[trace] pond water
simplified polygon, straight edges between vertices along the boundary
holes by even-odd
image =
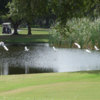
[[[28,52],[24,51],[24,49],[25,45],[7,45],[8,49],[9,47],[9,52],[5,51],[3,47],[0,47],[0,75],[17,74],[21,74],[36,73],[59,72],[70,72],[79,71],[96,70],[100,70],[100,53],[96,51],[92,51],[92,53],[91,54],[86,52],[85,50],[75,49],[55,48],[57,49],[51,47],[46,43],[42,44],[42,43],[38,44],[34,44],[26,46],[30,49]]]

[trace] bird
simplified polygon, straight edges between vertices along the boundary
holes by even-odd
[[[96,46],[94,46],[94,49],[98,51],[100,49]]]
[[[2,46],[1,42],[0,41],[0,46]]]
[[[26,45],[25,48],[24,48],[27,53],[29,50]]]
[[[0,44],[0,46],[3,46],[4,44],[5,43],[1,41]]]
[[[80,50],[81,46],[77,43],[74,43]]]
[[[0,43],[0,47],[1,45],[6,51],[10,51],[9,50],[5,44],[3,44],[5,43],[1,41]]]
[[[88,49],[84,50],[88,53],[90,53],[92,52]]]
[[[56,51],[56,49],[53,45],[53,50]]]
[[[9,50],[5,45],[3,46],[6,51],[10,51]]]

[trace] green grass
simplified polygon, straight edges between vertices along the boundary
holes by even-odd
[[[39,74],[23,75],[5,76],[1,76],[0,79],[0,100],[99,100],[100,96],[100,72],[98,71],[96,72],[86,72],[68,73],[57,73]]]
[[[32,28],[32,32],[33,36],[35,34],[49,34],[48,30],[50,29],[40,28]],[[27,28],[21,28],[20,30],[22,31],[19,31],[19,34],[27,34],[28,33]]]
[[[43,28],[32,28],[32,35],[37,34],[49,34],[49,29]],[[22,35],[27,35],[28,31],[27,28],[20,28],[19,30],[21,31],[17,32]],[[0,35],[4,35],[2,33],[2,27],[0,27]]]
[[[0,27],[0,36],[2,33],[2,27]]]
[[[41,42],[46,43],[49,41],[49,35],[41,34],[36,34],[31,36],[27,35],[29,36],[25,35],[21,35],[15,36],[16,35],[8,36],[0,36],[0,41],[4,41],[6,43],[32,43],[39,42],[37,43]]]
[[[27,35],[28,31],[27,33],[27,28],[22,28],[20,29],[19,34],[18,36],[11,36],[2,34],[2,29],[0,26],[0,41],[4,41],[6,43],[30,43],[39,42],[37,43],[42,42],[44,43],[49,41],[49,29],[41,28],[32,28],[32,36],[29,36]]]

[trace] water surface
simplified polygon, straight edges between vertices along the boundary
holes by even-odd
[[[57,47],[55,51],[52,47],[49,47],[49,45],[45,43],[46,44],[39,43],[41,44],[35,44],[26,46],[30,49],[27,53],[26,51],[25,53],[24,48],[26,45],[8,45],[6,46],[10,49],[9,50],[8,52],[3,49],[3,47],[0,47],[0,73],[1,75],[16,74],[38,73],[51,72],[68,72],[79,71],[96,70],[100,70],[100,53],[95,51],[91,51],[93,52],[90,54],[86,52],[84,51],[86,50],[74,49],[58,48]]]

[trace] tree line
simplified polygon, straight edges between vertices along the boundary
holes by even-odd
[[[65,25],[68,20],[74,17],[81,17],[86,16],[91,18],[92,19],[99,16],[100,14],[100,1],[98,0],[28,0],[1,0],[0,7],[0,17],[4,17],[5,20],[9,20],[12,24],[14,29],[14,34],[16,35],[18,34],[17,30],[20,24],[22,23],[26,23],[28,27],[28,35],[31,35],[31,26],[35,21],[33,20],[43,19],[45,18],[47,22],[47,26],[50,18],[52,18],[52,19],[60,22],[62,27]]]

